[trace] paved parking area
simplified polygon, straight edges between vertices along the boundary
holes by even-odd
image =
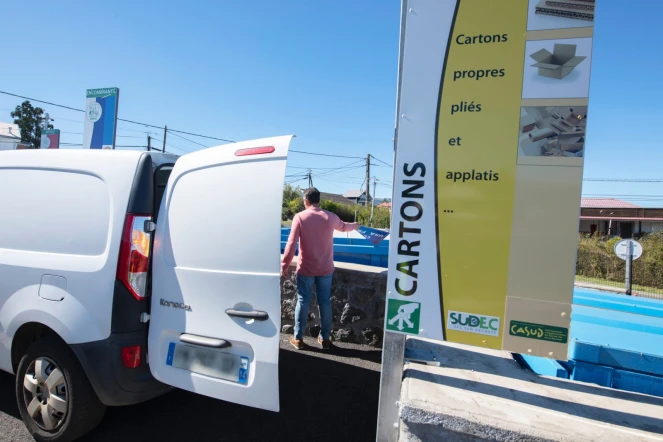
[[[151,401],[132,406],[109,408],[100,426],[82,440],[89,441],[119,441],[126,442],[152,440],[233,441],[261,440],[320,441],[375,441],[379,387],[381,351],[350,344],[339,344],[331,354],[324,354],[314,346],[314,339],[307,339],[307,349],[297,352],[286,342],[287,336],[281,336],[280,373],[281,413],[274,413],[231,404],[178,390]],[[20,420],[14,396],[14,377],[0,371],[0,441],[32,441]]]

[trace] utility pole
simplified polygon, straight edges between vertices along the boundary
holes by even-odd
[[[151,137],[148,133],[147,140],[147,151],[151,151]]]
[[[312,171],[309,169],[307,173],[308,181],[308,187],[311,188],[313,187],[312,176]]]
[[[167,131],[167,127],[165,124],[164,129],[163,144],[162,148],[162,152],[165,152],[166,141]]]
[[[370,159],[371,155],[369,154],[367,155],[366,166],[366,199],[365,206],[368,207],[370,195]]]
[[[371,213],[369,226],[372,227],[372,223],[374,211],[374,207],[376,191],[376,178],[374,175],[373,180],[373,199],[371,202]],[[370,186],[371,185],[367,186],[370,187]]]

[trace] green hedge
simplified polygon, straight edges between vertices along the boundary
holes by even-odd
[[[342,204],[329,200],[322,200],[320,206],[323,209],[334,213],[345,222],[354,222],[356,213],[356,221],[363,225],[371,225],[370,219],[371,211],[371,207],[350,204],[348,205]],[[300,189],[286,185],[284,188],[282,210],[282,221],[291,220],[295,214],[301,212],[304,208],[303,200]],[[379,228],[389,228],[390,224],[390,211],[385,208],[374,207],[372,227]]]
[[[617,257],[614,252],[614,246],[622,238],[610,238],[594,235],[581,235],[579,242],[576,275],[619,282],[624,281],[625,273],[625,261]],[[663,232],[657,232],[643,236],[638,241],[642,244],[643,252],[641,257],[633,262],[633,283],[648,287],[663,288]]]

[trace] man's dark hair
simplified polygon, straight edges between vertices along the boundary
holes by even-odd
[[[305,199],[311,204],[319,204],[320,202],[320,193],[317,188],[313,187],[305,190],[304,195]]]

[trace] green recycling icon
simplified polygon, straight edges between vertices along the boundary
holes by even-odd
[[[420,316],[421,307],[420,303],[416,302],[402,301],[393,299],[389,299],[387,309],[387,322],[386,329],[405,333],[418,334],[419,332]]]

